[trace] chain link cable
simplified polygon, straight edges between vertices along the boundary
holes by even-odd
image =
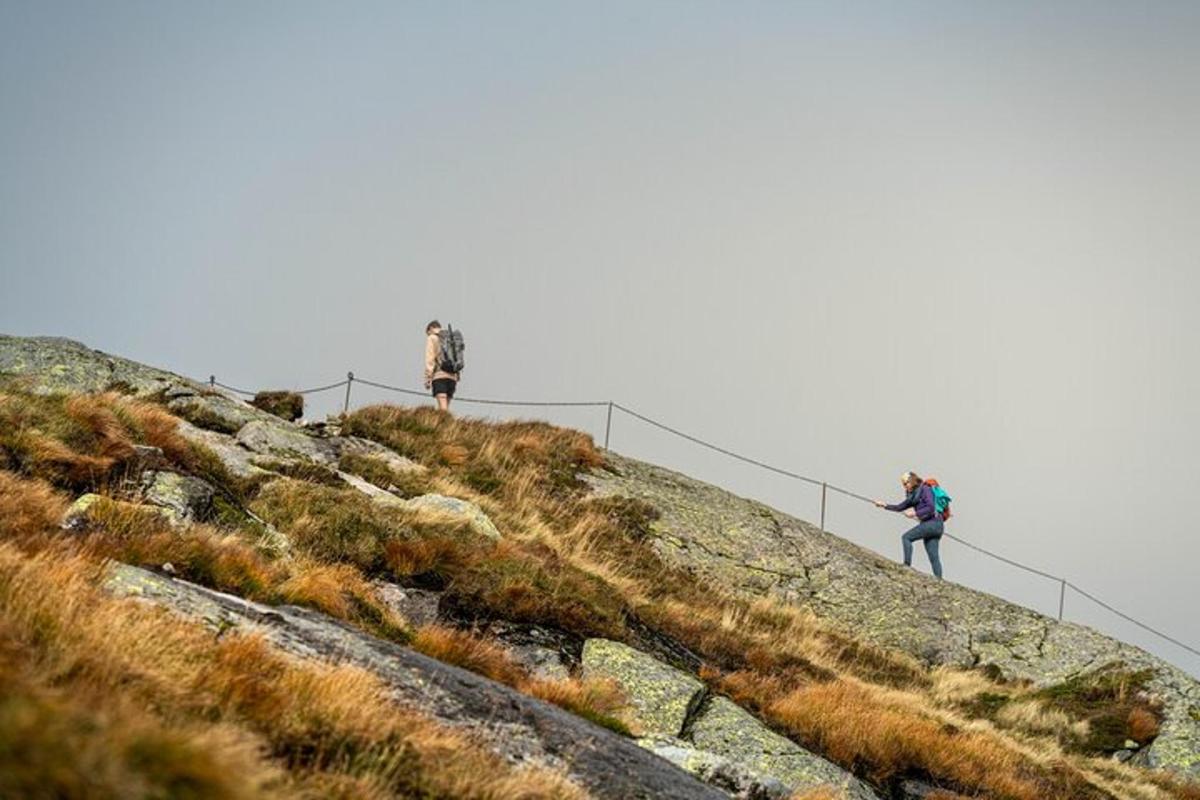
[[[756,466],[781,475],[808,483],[815,486],[822,486],[821,481],[780,468],[765,463],[736,453],[727,449],[695,437],[630,409],[618,403],[613,403],[613,407],[652,426],[660,429],[704,447],[748,464]]]
[[[1095,596],[1085,591],[1069,581],[1065,581],[1067,586],[1079,594],[1119,617],[1195,655],[1200,656],[1200,651],[1122,612]]]
[[[284,390],[297,394],[304,395],[318,393],[338,388],[347,384],[348,380],[343,380],[336,383],[307,389]],[[259,392],[252,391],[241,389],[213,380],[210,385],[216,386],[237,394],[248,396],[256,396]],[[205,381],[200,383],[208,384],[211,382]]]

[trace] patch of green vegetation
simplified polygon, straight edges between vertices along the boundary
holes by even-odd
[[[429,492],[431,488],[428,478],[423,470],[400,470],[394,469],[381,459],[373,456],[348,453],[340,457],[338,466],[341,471],[356,475],[377,487],[386,491],[393,491],[406,498],[415,497]]]
[[[1191,718],[1195,721],[1200,722],[1200,706],[1192,706],[1189,710],[1189,714]]]
[[[246,477],[240,477],[233,474],[215,452],[203,444],[196,442],[188,442],[189,455],[184,466],[188,471],[212,484],[232,502],[239,506],[245,506],[255,497],[263,486],[276,478],[271,474],[263,474]]]
[[[622,638],[626,633],[626,610],[622,601],[607,583],[562,561],[554,552],[536,546],[533,554],[500,547],[485,558],[476,558],[451,579],[445,599],[460,615],[502,619],[554,627],[588,637]]]
[[[436,411],[431,415],[414,411],[376,406],[354,412],[344,419],[342,425],[342,435],[360,436],[383,444],[402,456],[424,463],[433,463],[437,457],[437,443],[436,438],[438,418]]]
[[[191,402],[179,405],[173,412],[197,427],[229,435],[235,435],[242,426],[236,422],[216,413],[202,403]]]
[[[267,460],[269,461],[255,461],[256,466],[289,478],[315,484],[339,488],[343,488],[347,485],[335,472],[327,467],[307,460],[287,461]]]
[[[460,476],[464,483],[481,494],[491,495],[497,492],[503,485],[503,481],[489,465],[472,463],[463,470]]]
[[[1093,671],[1074,676],[1063,682],[1042,689],[1032,696],[1046,702],[1048,706],[1062,711],[1072,718],[1088,721],[1089,735],[1078,745],[1083,752],[1109,753],[1122,749],[1127,739],[1137,738],[1130,729],[1131,714],[1136,709],[1151,710],[1137,697],[1154,675],[1153,669],[1128,670],[1122,662],[1114,662]]]
[[[251,401],[251,405],[293,423],[303,415],[304,405],[303,396],[295,392],[287,391],[262,391],[257,393]]]
[[[969,717],[994,720],[997,713],[1012,699],[1007,695],[998,693],[984,692],[958,704],[959,708]]]
[[[267,485],[252,504],[252,511],[287,533],[298,550],[326,563],[349,563],[369,574],[380,574],[384,569],[383,545],[394,533],[380,510],[367,498],[355,492],[286,479]]]

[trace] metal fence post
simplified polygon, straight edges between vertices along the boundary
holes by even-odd
[[[609,449],[610,436],[613,411],[613,402],[609,400],[607,408],[607,415],[605,432],[604,445],[605,450]]]
[[[1060,599],[1058,617],[1059,622],[1063,620],[1065,600],[1066,583],[1065,579],[1060,579]]]
[[[821,488],[820,528],[822,532],[826,531],[825,523],[826,519],[827,491],[827,483],[822,481]]]
[[[348,414],[348,410],[350,402],[351,387],[354,379],[354,374],[352,371],[348,371],[343,414]]]

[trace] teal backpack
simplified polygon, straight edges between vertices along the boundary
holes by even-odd
[[[939,484],[936,479],[930,478],[924,482],[930,486],[935,504],[935,512],[940,516],[943,521],[950,519],[952,515],[950,508],[952,499]]]

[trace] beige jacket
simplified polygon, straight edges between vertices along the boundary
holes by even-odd
[[[439,365],[440,345],[438,334],[428,334],[425,350],[425,386],[428,388],[434,380],[445,379],[459,380],[459,375],[442,370]]]

